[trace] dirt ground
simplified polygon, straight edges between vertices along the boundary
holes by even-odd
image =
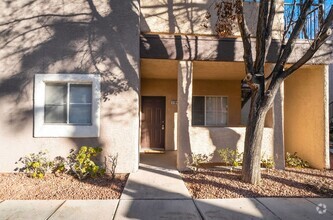
[[[333,197],[333,170],[325,170],[288,168],[284,171],[280,170],[266,170],[262,171],[262,182],[260,186],[255,186],[241,182],[240,170],[233,171],[222,169],[201,169],[198,173],[186,172],[181,173],[183,179],[193,198],[230,198],[253,197]],[[32,179],[21,173],[11,174],[6,174],[2,173],[0,176],[0,200],[15,199],[19,200],[36,199],[53,199],[57,200],[82,199],[119,199],[129,174],[117,174],[114,180],[107,176],[81,181],[69,175],[62,175],[57,177],[53,174],[47,174],[45,179]]]
[[[117,174],[114,180],[110,176],[105,176],[81,181],[69,175],[65,174],[57,177],[53,174],[47,174],[45,179],[35,179],[27,177],[26,175],[21,173],[11,174],[6,174],[2,173],[0,176],[0,200],[70,200],[93,199],[119,199],[129,174]]]
[[[191,194],[195,198],[205,199],[212,198],[230,198],[253,197],[333,197],[333,170],[298,169],[294,168],[286,168],[286,171],[278,170],[266,170],[262,171],[262,181],[259,186],[255,186],[241,182],[240,170],[232,172],[228,170],[214,169],[201,169],[198,173],[184,172],[181,174],[184,181]]]

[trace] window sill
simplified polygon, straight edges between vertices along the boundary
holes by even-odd
[[[58,125],[45,124],[40,126],[38,130],[36,128],[34,137],[77,137],[81,138],[86,137],[99,137],[99,129],[96,128],[96,126],[90,125]]]
[[[216,125],[218,126],[210,125],[192,125],[192,127],[205,128],[246,128],[246,125],[230,125],[220,126]],[[268,126],[264,126],[264,128],[271,128],[273,127]]]

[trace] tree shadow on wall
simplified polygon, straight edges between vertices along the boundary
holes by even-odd
[[[0,101],[5,99],[9,106],[10,116],[7,121],[14,129],[23,129],[27,122],[32,124],[33,114],[33,108],[31,100],[33,88],[34,74],[61,73],[95,73],[101,75],[102,100],[107,101],[111,95],[116,95],[124,91],[132,90],[138,93],[139,89],[138,64],[139,51],[137,47],[139,30],[138,6],[131,1],[110,0],[103,8],[100,2],[89,0],[85,0],[81,2],[58,3],[50,2],[45,3],[33,1],[23,4],[8,1],[0,5],[8,12],[0,25],[0,58],[2,66],[1,70],[2,74],[0,81]],[[43,12],[35,14],[35,11]]]

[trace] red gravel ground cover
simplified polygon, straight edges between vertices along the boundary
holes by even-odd
[[[183,172],[181,175],[192,197],[200,199],[227,198],[256,197],[333,197],[333,170],[300,169],[292,168],[286,168],[286,170],[266,170],[262,171],[262,181],[260,185],[256,186],[242,182],[240,170],[232,172],[228,170],[216,169],[201,169],[198,173],[188,172]]]
[[[108,176],[88,179],[80,181],[72,176],[65,174],[57,177],[53,174],[47,174],[44,179],[35,179],[27,177],[25,174],[19,173],[13,174],[5,173],[7,174],[2,173],[0,176],[0,200],[70,200],[93,199],[119,199],[129,174],[117,174],[114,179]]]

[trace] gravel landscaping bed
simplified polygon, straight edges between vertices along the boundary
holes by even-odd
[[[286,171],[278,170],[266,170],[262,171],[262,181],[260,186],[255,186],[242,182],[240,177],[241,173],[240,170],[231,172],[231,171],[219,169],[201,169],[198,173],[186,172],[181,173],[184,182],[193,198],[202,199],[227,198],[258,197],[333,197],[333,170],[298,169],[292,168],[286,168]]]
[[[57,177],[53,174],[47,174],[44,179],[35,179],[27,177],[25,174],[19,173],[12,174],[6,173],[2,173],[0,176],[0,200],[70,200],[93,199],[119,199],[129,174],[117,174],[113,180],[108,176],[87,179],[83,181],[80,181],[72,176],[66,174]]]

